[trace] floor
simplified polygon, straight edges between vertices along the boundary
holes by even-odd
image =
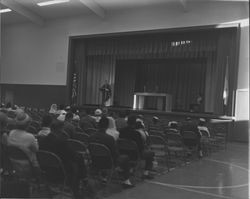
[[[249,190],[248,183],[249,176],[248,171],[249,166],[248,161],[249,157],[248,152],[249,149],[247,144],[235,143],[229,143],[226,151],[220,151],[212,154],[212,155],[190,163],[189,165],[176,168],[173,170],[156,176],[154,180],[149,181],[145,181],[142,183],[137,184],[135,188],[116,193],[104,198],[111,199],[153,199],[151,198],[160,199],[183,199],[181,198],[190,199],[215,199],[219,198],[230,199],[245,199],[249,198],[248,194]]]

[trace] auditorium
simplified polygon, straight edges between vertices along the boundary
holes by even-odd
[[[0,198],[107,199],[185,199],[249,199],[249,0],[51,0],[0,0],[0,161]]]

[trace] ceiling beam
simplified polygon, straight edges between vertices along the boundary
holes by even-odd
[[[179,0],[180,3],[185,13],[186,12],[188,11],[187,6],[187,0]]]
[[[93,0],[78,0],[91,10],[97,15],[102,18],[106,17],[105,16],[105,10],[98,4]]]
[[[43,25],[44,23],[44,19],[38,15],[32,12],[16,2],[17,1],[11,0],[0,0],[0,3],[5,6],[25,17],[34,23],[38,24],[39,25]]]

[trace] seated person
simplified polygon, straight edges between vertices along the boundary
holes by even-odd
[[[151,123],[149,125],[148,129],[149,133],[151,131],[163,132],[164,130],[164,129],[161,123],[160,124],[160,120],[157,116],[153,116]]]
[[[102,144],[108,147],[110,151],[115,164],[117,166],[121,168],[123,172],[122,173],[124,180],[122,184],[124,188],[131,188],[135,186],[130,182],[129,178],[130,174],[129,158],[125,155],[120,155],[118,152],[116,145],[115,139],[111,136],[106,133],[107,130],[109,125],[109,119],[106,117],[102,117],[100,120],[99,124],[99,128],[98,132],[90,136],[90,142],[93,142]]]
[[[200,118],[199,121],[198,126],[198,130],[202,130],[207,132],[208,138],[210,137],[210,133],[208,128],[207,127],[206,125],[205,127],[206,121],[204,118]]]
[[[83,157],[78,155],[76,151],[72,151],[70,147],[68,146],[67,141],[67,140],[63,134],[64,134],[63,129],[64,124],[60,121],[54,121],[51,126],[51,133],[47,135],[44,139],[39,140],[39,146],[41,150],[45,150],[54,153],[60,157],[65,167],[66,172],[68,177],[69,177],[70,185],[75,195],[79,194],[79,187],[80,179],[82,179],[86,178],[86,170],[85,163]]]
[[[126,116],[126,112],[125,111],[121,111],[120,113],[119,111],[119,117],[115,120],[116,126],[116,127],[118,130],[123,128],[127,126]]]
[[[94,113],[94,116],[93,117],[96,121],[97,124],[100,120],[102,116],[102,110],[100,109],[96,109]]]
[[[144,142],[140,132],[136,131],[136,122],[137,116],[133,115],[132,115],[128,117],[127,123],[127,127],[124,128],[120,130],[120,138],[128,139],[133,141],[137,144],[139,152],[139,154],[141,157],[141,158],[145,160],[145,166],[143,178],[147,179],[151,179],[154,177],[150,175],[149,172],[152,171],[154,157],[154,153],[146,148],[145,142]],[[141,125],[144,127],[142,124]]]
[[[198,127],[196,123],[192,121],[193,120],[189,117],[187,117],[185,122],[181,127],[180,135],[181,133],[181,136],[183,132],[186,131],[190,131],[194,132],[197,136],[197,139],[194,144],[197,144],[198,147],[199,157],[202,157],[203,155],[201,148],[201,135],[198,129]]]
[[[67,112],[69,113],[66,113],[65,117],[63,130],[70,136],[68,137],[72,139],[74,136],[76,132],[76,128],[73,124],[72,122],[73,120],[73,113],[71,112]]]
[[[168,130],[170,130],[170,132],[175,133],[180,133],[178,129],[178,123],[175,121],[170,121],[168,124],[168,128],[169,126]]]
[[[51,115],[47,114],[49,115],[44,115],[42,119],[42,125],[41,123],[42,129],[38,132],[38,136],[47,136],[51,131],[50,127],[52,123],[53,119]]]
[[[80,120],[79,125],[81,129],[85,130],[91,128],[97,129],[95,128],[97,128],[97,124],[95,119],[90,115],[90,111],[91,110],[87,109],[80,112]]]
[[[29,158],[32,164],[35,168],[38,168],[38,164],[36,156],[36,152],[38,151],[38,146],[37,139],[30,133],[29,133],[25,130],[28,126],[31,120],[31,118],[24,112],[19,111],[21,112],[17,112],[15,119],[15,128],[9,132],[9,134],[7,138],[7,145],[10,146],[14,146],[19,148],[24,151]],[[28,168],[27,166],[27,162],[21,162],[20,160],[20,165],[22,165],[24,170]]]

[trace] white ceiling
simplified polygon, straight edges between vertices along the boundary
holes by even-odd
[[[0,0],[1,4],[1,8],[9,7],[3,2],[11,3],[11,5],[18,9],[11,12],[1,14],[1,24],[7,24],[20,23],[30,21],[36,22],[40,20],[40,21],[44,21],[58,18],[65,17],[80,15],[97,15],[101,17],[105,17],[105,13],[113,10],[134,8],[154,6],[155,5],[164,5],[179,4],[181,10],[181,7],[184,11],[187,5],[191,2],[206,2],[210,1],[216,2],[220,1],[221,2],[248,2],[248,0],[71,0],[67,3],[57,4],[48,6],[41,7],[35,4],[39,2],[48,1],[46,0]]]

